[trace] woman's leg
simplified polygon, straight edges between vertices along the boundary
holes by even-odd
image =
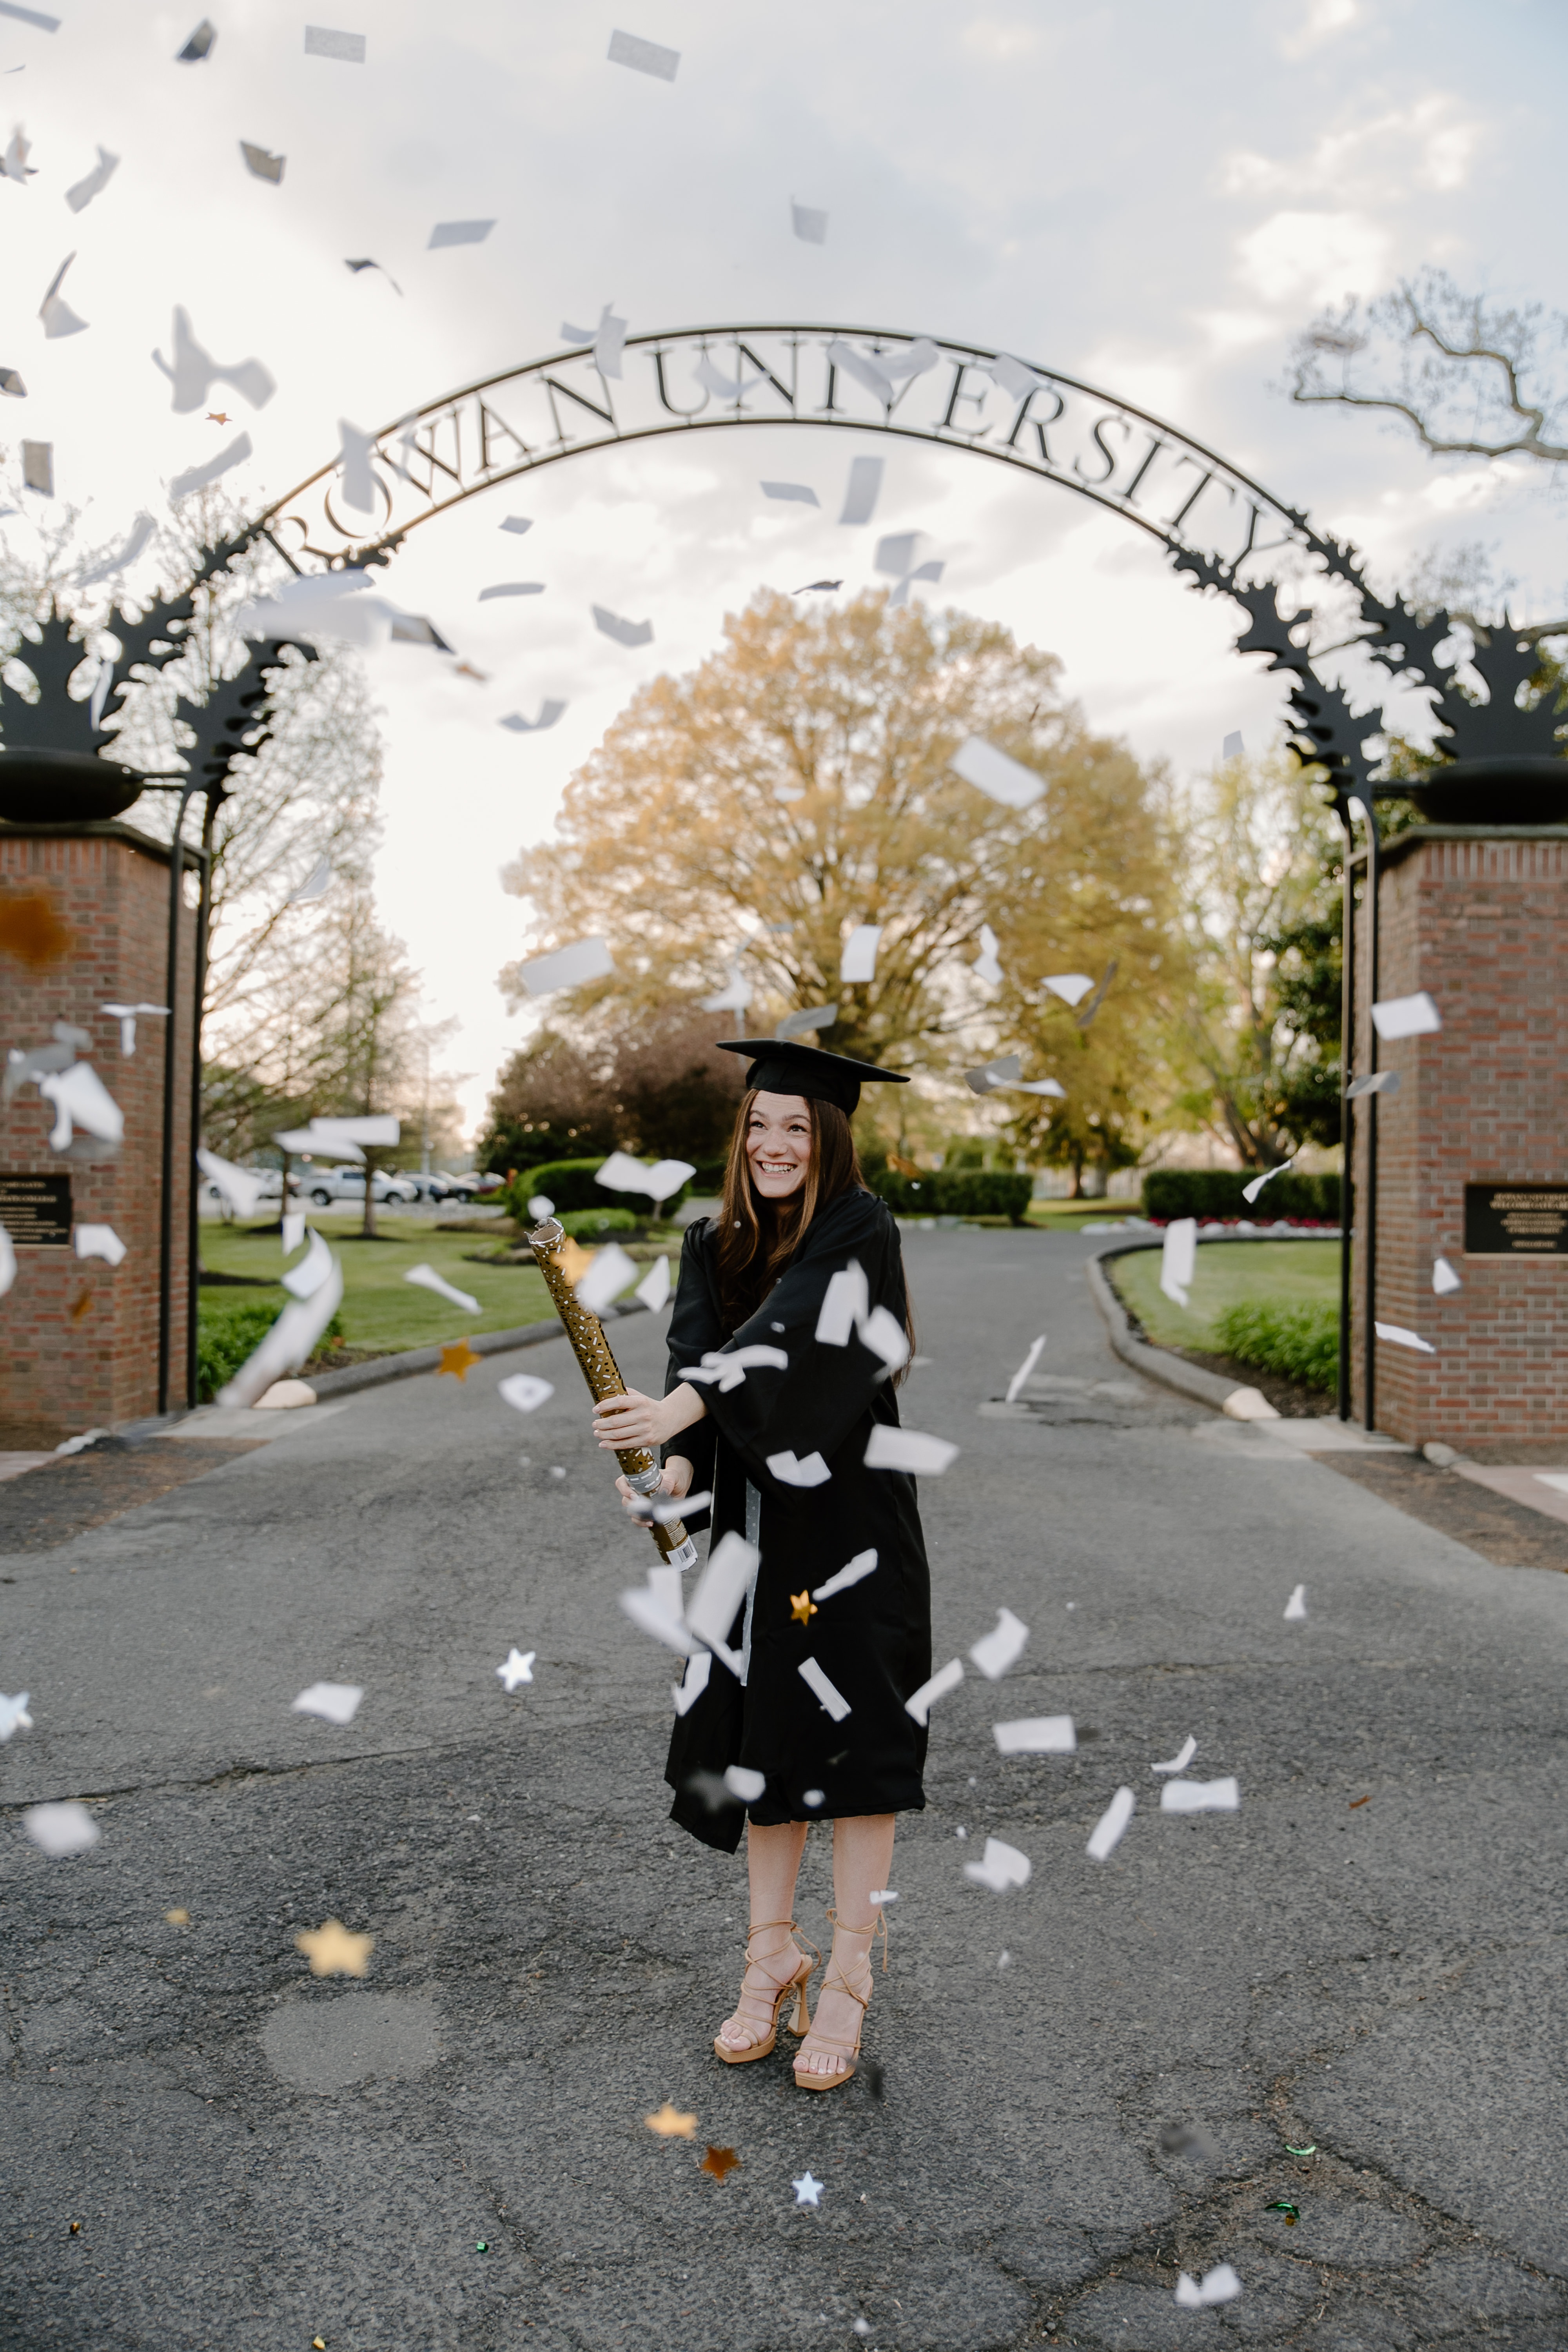
[[[844,2072],[847,2062],[841,2052],[814,2046],[819,2033],[846,2048],[853,2047],[863,2011],[860,2002],[831,1986],[837,1976],[868,1999],[872,1974],[869,1957],[870,1938],[881,1915],[870,1895],[888,1890],[897,1817],[890,1814],[837,1818],[835,1822],[834,1874],[837,1918],[830,1962],[817,1998],[814,2028],[795,2062],[797,2073],[830,2075]]]
[[[748,1964],[738,2011],[720,2028],[720,2040],[736,2051],[766,2038],[776,1989],[794,1976],[802,1958],[787,1926],[793,1916],[795,1884],[808,1825],[803,1822],[763,1827],[748,1823],[747,1848],[750,1900]]]

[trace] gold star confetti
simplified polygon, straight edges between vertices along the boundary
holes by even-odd
[[[667,2100],[657,2113],[645,2117],[646,2126],[660,2137],[679,2137],[689,2138],[694,2135],[696,2114],[681,2114]]]
[[[175,1907],[166,1912],[163,1916],[166,1923],[177,1927],[184,1927],[190,1925],[190,1915],[187,1909],[181,1907]]]
[[[489,674],[482,673],[464,660],[457,664],[454,674],[469,677],[479,682],[488,682]]]
[[[455,1343],[442,1345],[439,1374],[453,1374],[461,1381],[466,1381],[467,1371],[483,1360],[469,1348],[467,1339],[463,1339]]]
[[[93,1292],[89,1289],[84,1289],[72,1303],[69,1311],[72,1322],[80,1322],[93,1310]]]
[[[572,1236],[566,1235],[557,1254],[561,1265],[568,1281],[574,1289],[593,1262],[595,1253],[584,1249]]]
[[[709,2145],[700,2168],[721,2180],[730,2171],[739,2166],[740,2160],[732,2148]]]
[[[369,1958],[374,1945],[374,1936],[351,1933],[334,1917],[325,1922],[320,1929],[301,1931],[295,1938],[296,1948],[307,1955],[312,1974],[320,1976],[342,1973],[362,1978],[367,1973]]]
[[[817,1613],[816,1604],[810,1600],[809,1591],[803,1591],[799,1595],[790,1595],[792,1620],[805,1625],[813,1614]]]
[[[208,412],[205,421],[210,421],[220,425],[226,425],[231,420],[226,413],[216,413]]]

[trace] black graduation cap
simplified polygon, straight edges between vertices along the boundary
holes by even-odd
[[[908,1076],[793,1041],[769,1038],[719,1041],[720,1049],[755,1056],[745,1080],[747,1088],[825,1100],[851,1116],[858,1107],[862,1082],[909,1083]]]

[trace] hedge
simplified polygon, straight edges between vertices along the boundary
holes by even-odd
[[[1243,1190],[1253,1175],[1246,1171],[1151,1171],[1143,1180],[1142,1204],[1145,1216],[1164,1222],[1191,1217],[1201,1219],[1248,1219],[1261,1223],[1280,1217],[1317,1218],[1338,1223],[1340,1213],[1340,1178],[1337,1173],[1304,1174],[1289,1171],[1271,1179],[1252,1205],[1244,1201]]]
[[[1225,1351],[1236,1359],[1327,1392],[1337,1388],[1339,1354],[1339,1315],[1337,1307],[1328,1302],[1296,1304],[1264,1299],[1240,1302],[1221,1312],[1213,1326]]]
[[[615,1206],[559,1213],[559,1220],[564,1232],[573,1239],[581,1242],[596,1241],[610,1235],[634,1234],[638,1230],[639,1220],[631,1211]]]
[[[197,1392],[201,1402],[210,1402],[248,1359],[279,1318],[280,1306],[258,1303],[199,1323],[197,1338]],[[318,1349],[342,1336],[341,1316],[335,1313],[318,1343]]]
[[[870,1179],[871,1188],[900,1216],[955,1215],[965,1216],[1003,1215],[1021,1225],[1032,1196],[1033,1180],[1029,1174],[982,1170],[958,1169],[930,1171],[914,1180],[887,1169]]]
[[[555,1160],[517,1171],[515,1181],[503,1189],[510,1215],[521,1225],[533,1223],[528,1213],[528,1201],[540,1193],[552,1200],[556,1215],[632,1203],[634,1223],[639,1211],[644,1221],[655,1215],[654,1203],[644,1195],[616,1192],[596,1181],[596,1171],[605,1163],[603,1153],[593,1158]],[[660,1204],[658,1214],[669,1218],[689,1187],[684,1186]]]

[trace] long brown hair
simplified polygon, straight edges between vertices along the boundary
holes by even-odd
[[[805,1102],[811,1129],[811,1148],[803,1184],[796,1192],[776,1202],[762,1201],[754,1189],[746,1146],[750,1119],[760,1090],[751,1088],[744,1094],[730,1148],[719,1218],[718,1266],[721,1310],[731,1329],[738,1328],[760,1306],[796,1251],[816,1211],[848,1190],[865,1190],[848,1118],[837,1106],[807,1097]]]
[[[718,1265],[721,1312],[732,1332],[755,1313],[797,1250],[816,1213],[848,1190],[867,1191],[847,1117],[836,1105],[805,1097],[813,1138],[804,1181],[798,1192],[777,1202],[763,1202],[754,1190],[746,1147],[750,1118],[760,1089],[749,1089],[743,1097],[729,1151],[719,1218]],[[912,1360],[917,1341],[906,1284],[903,1321]],[[910,1368],[908,1361],[892,1379],[894,1389],[901,1386]]]

